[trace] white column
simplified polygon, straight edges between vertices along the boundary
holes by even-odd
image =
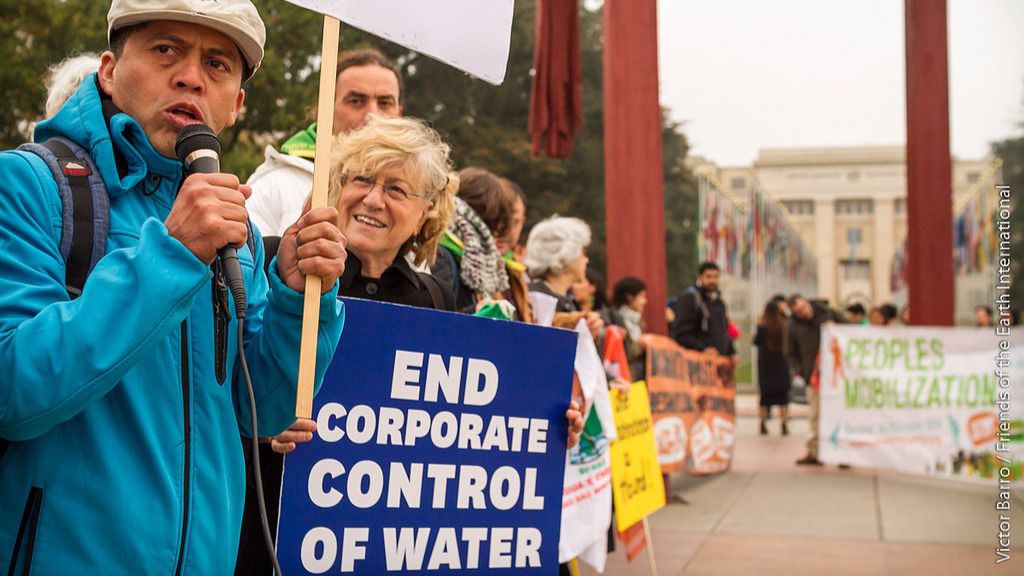
[[[878,303],[890,302],[892,297],[890,280],[891,268],[896,247],[895,236],[895,200],[891,198],[874,198],[874,214],[873,239],[874,247],[871,266],[872,282],[872,303]]]
[[[815,225],[814,237],[815,241],[814,250],[816,250],[818,270],[818,297],[828,298],[831,304],[838,303],[837,281],[838,267],[835,255],[835,210],[834,199],[815,199],[814,217]]]

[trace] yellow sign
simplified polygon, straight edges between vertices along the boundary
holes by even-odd
[[[616,518],[619,531],[625,530],[665,505],[665,493],[660,464],[658,460],[648,393],[646,383],[641,381],[633,383],[628,395],[616,390],[611,391],[614,419],[618,437],[611,447],[611,469]]]

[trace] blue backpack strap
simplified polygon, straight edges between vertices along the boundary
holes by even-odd
[[[30,143],[21,145],[19,149],[34,153],[42,158],[53,174],[61,198],[63,227],[60,245],[60,252],[65,261],[66,276],[65,281],[66,290],[72,299],[80,295],[88,275],[106,251],[106,242],[109,231],[109,199],[106,188],[89,152],[75,142],[62,137],[55,137],[41,144]]]

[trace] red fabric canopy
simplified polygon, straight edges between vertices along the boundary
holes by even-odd
[[[528,128],[532,136],[533,154],[540,155],[542,146],[548,156],[556,158],[567,158],[573,150],[575,134],[582,124],[582,77],[579,35],[578,0],[538,0],[536,22],[534,68]]]

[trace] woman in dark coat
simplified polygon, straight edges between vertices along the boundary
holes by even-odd
[[[336,143],[332,151],[328,203],[338,209],[338,227],[346,235],[348,256],[345,270],[339,281],[339,296],[367,299],[383,302],[451,311],[455,309],[455,299],[447,286],[428,274],[416,271],[409,263],[407,255],[419,266],[432,264],[442,237],[455,212],[455,194],[460,184],[459,176],[452,172],[448,146],[435,131],[421,121],[407,118],[375,118]],[[260,446],[264,497],[272,531],[276,527],[284,454],[295,450],[297,445],[312,439],[316,423],[309,419],[299,419],[285,432]],[[264,541],[258,507],[259,503],[254,490],[248,491],[235,575],[268,574],[274,569]],[[570,427],[569,445],[576,444],[584,421],[575,403],[565,413]]]
[[[787,322],[781,307],[785,304],[773,298],[766,306],[754,339],[754,345],[758,346],[758,379],[760,394],[760,434],[767,435],[766,421],[769,417],[771,406],[780,406],[781,429],[782,435],[788,435],[788,407],[791,376],[785,353]]]
[[[416,264],[430,264],[442,234],[452,217],[459,178],[451,169],[448,147],[434,130],[417,120],[376,118],[351,134],[332,150],[332,175],[327,202],[339,210],[338,226],[346,236],[348,254],[345,271],[339,281],[339,296],[452,311],[455,304],[451,292],[430,275],[415,271],[406,257],[411,251]],[[284,453],[311,439],[315,426],[311,419],[300,419],[287,431],[259,446],[266,507],[272,532],[276,531]],[[270,574],[274,569],[263,536],[252,469],[247,473],[247,489],[242,529],[235,575]],[[247,466],[252,466],[250,446],[245,440]]]

